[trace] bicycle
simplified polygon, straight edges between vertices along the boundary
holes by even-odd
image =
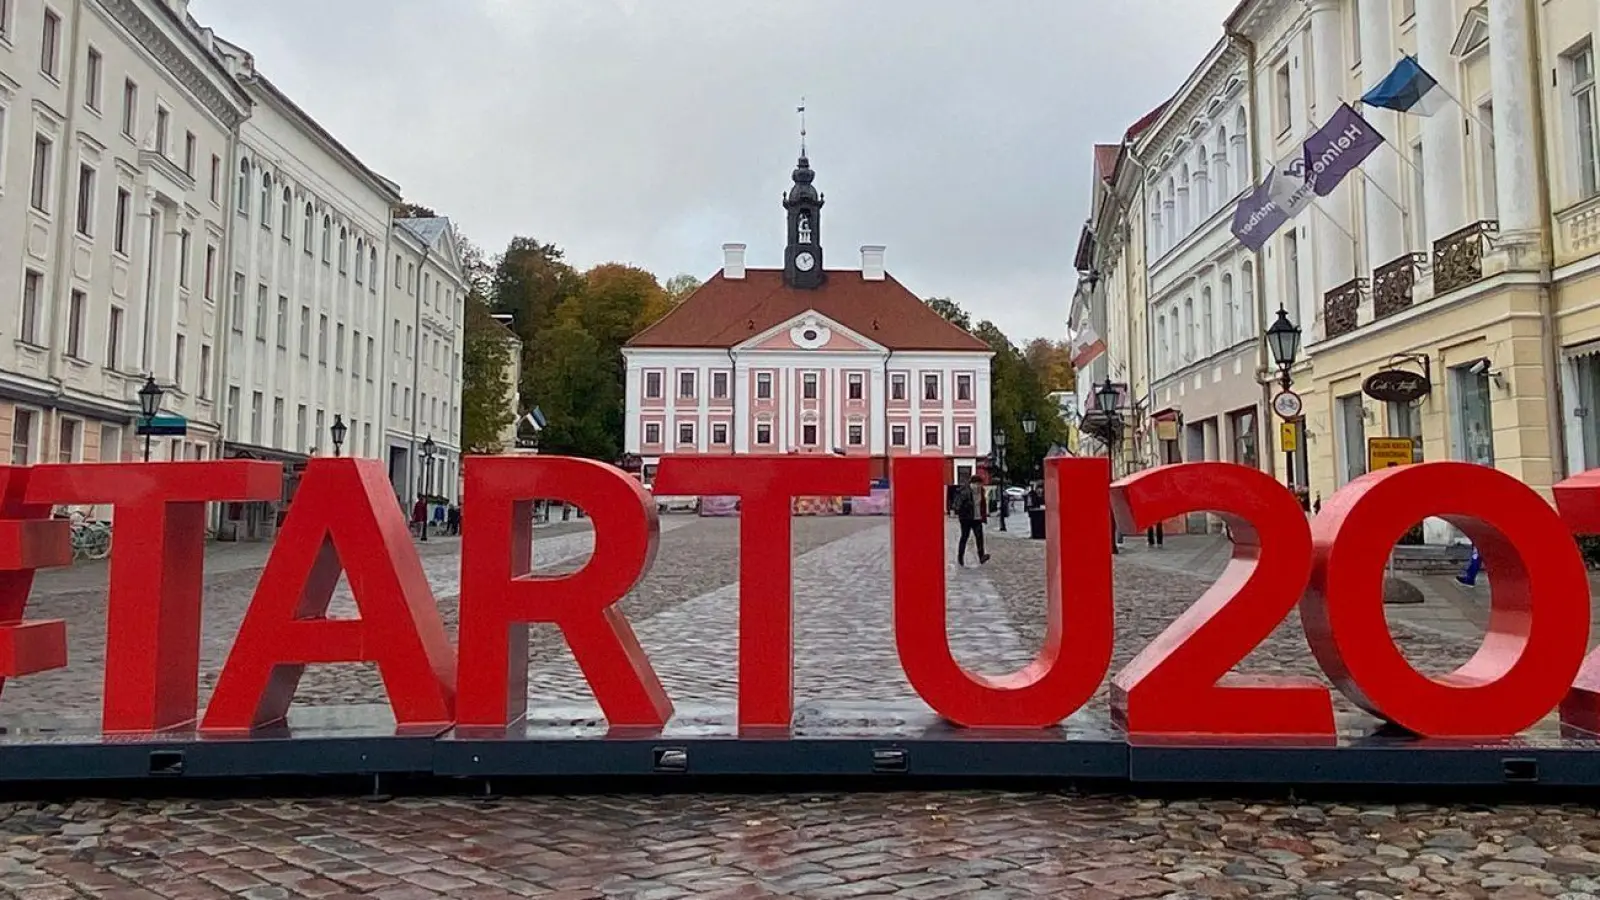
[[[111,524],[95,518],[90,514],[77,510],[62,512],[58,511],[53,514],[55,518],[65,518],[70,521],[71,533],[71,545],[75,562],[79,559],[104,560],[111,554],[112,534]]]

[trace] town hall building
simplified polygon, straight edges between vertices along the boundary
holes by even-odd
[[[627,368],[625,451],[641,460],[643,480],[651,483],[659,457],[669,454],[828,454],[872,457],[874,477],[886,477],[890,456],[933,453],[949,458],[948,479],[965,479],[991,451],[990,350],[982,341],[941,317],[885,270],[883,245],[861,247],[860,269],[828,269],[824,263],[822,217],[824,198],[814,185],[815,174],[803,149],[783,203],[788,219],[783,269],[747,268],[745,244],[726,244],[724,267],[669,314],[634,337],[623,350]]]

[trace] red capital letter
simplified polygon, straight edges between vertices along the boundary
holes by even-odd
[[[998,678],[971,673],[956,661],[949,646],[946,618],[944,460],[936,457],[897,457],[892,464],[894,626],[899,657],[912,687],[939,714],[958,725],[980,727],[1044,728],[1066,719],[1092,697],[1109,668],[1113,643],[1110,522],[1108,498],[1109,467],[1103,458],[1053,459],[1046,461],[1047,520],[1045,570],[1047,598],[1047,630],[1041,653],[1022,671]],[[1068,580],[1064,541],[1070,529],[1072,561]]]
[[[188,725],[195,720],[197,704],[206,502],[273,500],[282,495],[281,465],[257,461],[185,462],[47,465],[34,467],[28,479],[27,500],[41,504],[112,504],[115,508],[115,549],[110,562],[102,729],[107,733],[150,733]]]
[[[459,726],[500,729],[526,716],[528,688],[528,623],[555,623],[561,630],[611,727],[661,728],[671,716],[674,708],[617,602],[637,584],[654,558],[659,530],[653,501],[638,482],[611,466],[583,459],[540,457],[473,457],[465,465],[460,631]],[[532,576],[532,508],[534,499],[562,500],[579,506],[593,522],[594,548],[590,560],[575,574]]]
[[[0,689],[5,678],[22,676],[67,666],[66,629],[63,620],[23,620],[36,569],[70,565],[73,557],[69,522],[49,520],[49,505],[23,502],[30,469],[23,467],[0,467]]]
[[[1556,485],[1553,490],[1556,505],[1563,522],[1576,535],[1600,534],[1600,470],[1592,470],[1572,477]],[[1575,680],[1560,705],[1560,717],[1563,725],[1600,735],[1600,648],[1586,657]]]
[[[1119,526],[1126,532],[1141,532],[1157,523],[1189,512],[1212,511],[1225,519],[1232,537],[1232,556],[1222,574],[1193,605],[1113,678],[1112,711],[1134,735],[1293,736],[1331,738],[1336,731],[1328,688],[1311,678],[1234,675],[1231,671],[1286,618],[1303,593],[1310,571],[1310,539],[1306,519],[1292,493],[1259,470],[1234,464],[1207,462],[1158,467],[1127,477],[1112,487],[1112,502]]]
[[[401,730],[432,730],[453,722],[455,661],[435,602],[402,513],[380,461],[364,459],[320,458],[310,461],[204,716],[203,732],[239,732],[283,720],[307,663],[376,662]],[[325,615],[342,570],[346,574],[360,617],[352,620],[331,620]]]
[[[871,487],[870,460],[864,457],[784,456],[703,457],[691,456],[662,458],[654,489],[665,495],[740,496],[738,720],[741,729],[790,727],[793,713],[792,504],[797,497],[865,496]]]
[[[1426,737],[1501,737],[1514,735],[1540,720],[1561,701],[1583,661],[1589,630],[1588,582],[1580,555],[1559,516],[1538,494],[1508,474],[1483,466],[1454,462],[1436,462],[1382,470],[1356,479],[1329,499],[1312,525],[1315,551],[1311,587],[1301,605],[1302,620],[1319,664],[1341,692],[1368,712]],[[1392,548],[1408,529],[1427,516],[1439,516],[1464,532],[1476,547],[1491,577],[1490,616],[1485,641],[1471,659],[1451,673],[1435,679],[1416,671],[1398,650],[1388,630],[1382,599],[1385,571]]]

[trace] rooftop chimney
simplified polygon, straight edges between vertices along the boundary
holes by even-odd
[[[881,245],[865,245],[861,247],[862,271],[863,280],[870,281],[883,281],[885,277],[885,266],[884,261],[885,247]]]
[[[740,243],[727,243],[722,246],[725,254],[724,277],[729,280],[744,280],[746,276],[745,254],[747,245]]]

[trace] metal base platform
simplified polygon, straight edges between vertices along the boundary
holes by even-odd
[[[628,779],[629,787],[706,779],[823,779],[922,782],[926,780],[1088,782],[1116,785],[1227,785],[1269,787],[1425,788],[1454,786],[1600,788],[1600,737],[1539,729],[1530,737],[1495,742],[1441,742],[1394,734],[1369,721],[1351,720],[1334,744],[1131,741],[1102,711],[1083,711],[1058,728],[1036,732],[983,731],[951,727],[920,706],[826,704],[802,706],[786,733],[738,733],[731,708],[686,708],[658,733],[631,733],[609,729],[594,708],[542,709],[540,718],[494,734],[451,729],[427,734],[398,734],[386,706],[295,709],[286,726],[244,737],[208,738],[187,731],[135,737],[102,737],[94,720],[0,715],[0,793],[26,785],[117,782],[359,778],[486,782],[492,779]]]

